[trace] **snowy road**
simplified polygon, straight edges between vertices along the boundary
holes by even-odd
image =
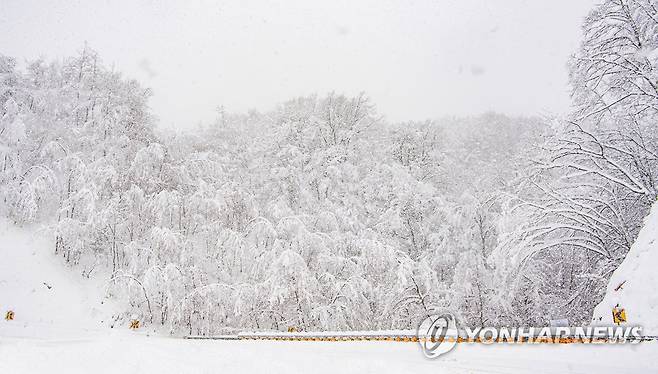
[[[416,343],[368,342],[301,342],[188,340],[160,337],[150,337],[124,332],[113,331],[109,333],[83,335],[79,338],[57,339],[44,339],[0,337],[0,373],[68,373],[229,373],[233,372],[304,373],[396,373],[412,372],[459,373],[642,373],[657,372],[658,343],[652,342],[634,346],[580,345],[499,346],[461,345],[447,355],[435,360],[424,359]]]

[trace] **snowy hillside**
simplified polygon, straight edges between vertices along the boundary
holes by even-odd
[[[601,346],[595,348],[580,345],[560,346],[507,346],[461,345],[447,357],[434,361],[424,359],[416,343],[376,342],[303,342],[187,340],[163,337],[148,337],[120,323],[110,330],[112,308],[102,296],[103,285],[89,280],[63,266],[59,257],[53,254],[48,234],[34,229],[20,229],[3,221],[0,225],[0,254],[4,260],[0,262],[0,311],[12,310],[16,313],[13,321],[0,320],[0,373],[34,373],[38,372],[87,373],[91,367],[98,373],[138,373],[257,372],[343,372],[347,373],[423,371],[461,373],[525,373],[531,368],[536,372],[620,372],[627,368],[630,361],[641,372],[651,372],[650,358],[655,356],[658,345],[651,343],[639,347],[623,346]],[[571,363],[577,358],[580,364],[576,367]]]
[[[72,272],[60,263],[61,259],[53,254],[52,247],[53,240],[44,232],[31,228],[21,229],[3,220],[0,224],[0,266],[0,310],[3,318],[0,322],[0,336],[43,337],[70,337],[107,327],[111,324],[111,308],[103,296],[103,285],[96,280],[90,280],[81,276],[79,272]],[[13,321],[4,320],[6,312],[11,310],[16,314]]]
[[[536,372],[620,372],[628,368],[628,362],[633,362],[637,371],[651,372],[650,358],[655,356],[658,346],[652,342],[638,347],[624,346],[601,346],[595,348],[580,345],[560,346],[543,345],[507,346],[461,345],[447,357],[435,361],[425,360],[416,343],[376,342],[305,342],[189,340],[145,336],[120,323],[110,330],[112,308],[102,296],[103,285],[94,283],[62,265],[61,259],[53,254],[48,234],[32,229],[20,229],[3,221],[0,225],[0,254],[5,261],[0,262],[0,310],[4,313],[8,310],[15,311],[15,321],[0,320],[0,373],[34,373],[38,372],[87,373],[91,367],[98,373],[143,373],[250,372],[263,371],[276,373],[305,372],[331,373],[398,372],[423,371],[461,373],[524,373],[532,368]],[[577,359],[579,363],[577,367],[571,363]]]
[[[653,335],[658,334],[658,203],[654,203],[650,213],[645,219],[644,225],[637,238],[626,257],[610,279],[604,299],[595,309],[593,316],[593,324],[602,325],[613,325],[612,314],[612,309],[617,306],[626,309],[627,324],[642,326],[644,335]]]

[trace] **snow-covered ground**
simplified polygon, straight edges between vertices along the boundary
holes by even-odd
[[[650,213],[644,220],[644,225],[626,257],[613,274],[609,282],[604,300],[594,309],[593,318],[593,324],[613,325],[611,310],[615,307],[624,308],[626,312],[627,324],[642,326],[644,335],[658,335],[658,203],[654,203]]]
[[[365,342],[292,342],[258,341],[198,341],[159,337],[149,337],[119,332],[92,335],[70,340],[0,338],[0,372],[5,373],[165,373],[285,373],[404,373],[409,372],[460,373],[625,373],[633,371],[637,373],[658,372],[655,361],[658,351],[656,343],[648,343],[637,346],[580,346],[576,345],[504,346],[460,345],[450,353],[435,360],[425,359],[415,343]]]
[[[27,233],[35,230],[17,229],[3,222],[0,226],[0,282],[0,311],[15,310],[16,318],[12,321],[0,320],[0,373],[190,373],[252,372],[347,373],[429,372],[441,373],[591,373],[658,372],[655,361],[658,356],[658,343],[650,342],[634,345],[494,345],[459,344],[452,352],[435,360],[425,359],[416,343],[382,342],[307,342],[187,340],[129,331],[123,323],[110,330],[112,308],[99,291],[103,284],[96,284],[65,268],[53,254],[48,240],[34,239]],[[42,232],[35,237],[46,238]]]

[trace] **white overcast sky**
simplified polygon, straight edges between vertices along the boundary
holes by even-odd
[[[332,91],[349,94],[364,91],[372,97],[379,111],[392,120],[421,119],[447,115],[476,114],[490,110],[513,114],[540,114],[565,112],[569,107],[566,60],[577,47],[580,37],[580,23],[596,0],[479,0],[263,1],[144,1],[132,0],[64,1],[0,0],[0,52],[24,60],[38,57],[61,58],[80,51],[85,41],[100,53],[105,62],[154,90],[151,106],[165,127],[188,128],[198,123],[212,121],[220,104],[230,111],[265,110],[286,99],[317,92],[322,94]]]

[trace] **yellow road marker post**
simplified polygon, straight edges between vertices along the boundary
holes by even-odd
[[[624,308],[620,308],[618,304],[617,306],[613,308],[612,312],[613,318],[614,323],[618,325],[622,323],[627,321],[626,313]]]

